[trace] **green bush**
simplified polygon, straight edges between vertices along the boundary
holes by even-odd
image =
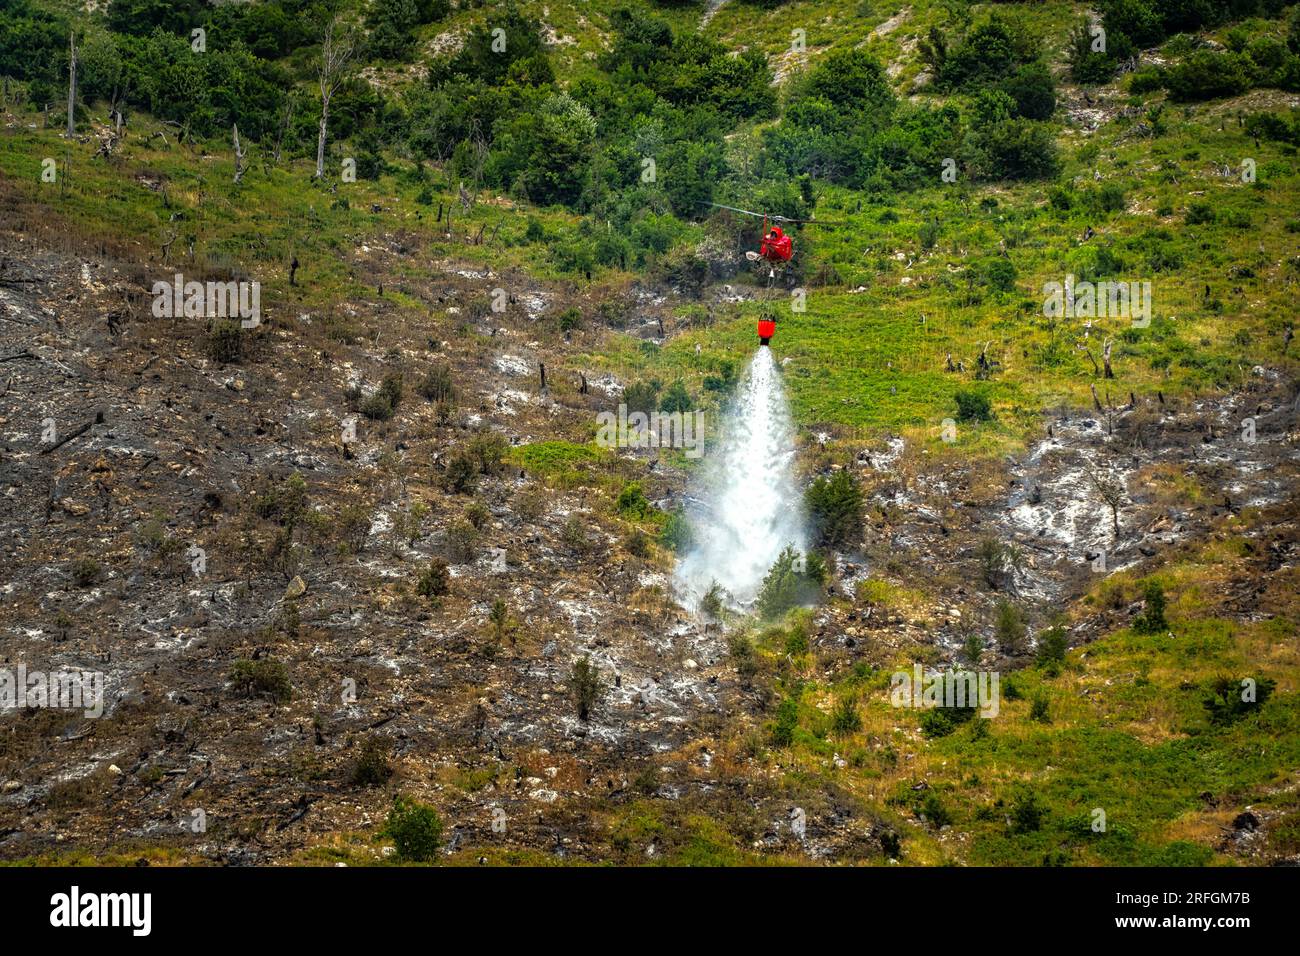
[[[1163,588],[1158,581],[1152,580],[1144,585],[1144,611],[1133,620],[1132,629],[1138,634],[1151,634],[1167,632],[1170,628],[1165,616],[1166,599]]]
[[[376,787],[384,785],[394,773],[388,761],[389,749],[379,738],[371,736],[365,741],[352,768],[349,778],[352,785],[362,787]]]
[[[666,547],[677,553],[681,553],[689,549],[695,538],[690,523],[682,509],[678,508],[670,513],[660,532],[660,541]]]
[[[1033,791],[1023,791],[1016,798],[1012,807],[1011,818],[1012,822],[1011,827],[1013,833],[1022,834],[1036,831],[1040,829],[1047,815],[1047,811]]]
[[[821,476],[815,479],[805,493],[805,502],[816,545],[825,548],[834,548],[853,544],[861,535],[863,527],[863,495],[859,482],[849,470],[841,469],[828,476]]]
[[[785,547],[764,578],[757,597],[757,609],[763,619],[772,620],[797,606],[814,601],[818,595],[817,584],[807,576],[806,563],[793,547]]]
[[[440,558],[434,558],[429,563],[420,573],[416,583],[416,593],[420,596],[431,600],[435,600],[449,593],[450,587],[450,575],[447,562]]]
[[[1220,676],[1212,681],[1209,696],[1203,700],[1203,705],[1207,712],[1212,723],[1222,725],[1230,723],[1250,713],[1258,711],[1271,696],[1276,687],[1276,682],[1268,678],[1260,678],[1254,682],[1253,692],[1253,700],[1248,700],[1246,690],[1250,685],[1244,679],[1236,679]]]
[[[941,706],[922,709],[919,719],[919,727],[924,737],[936,739],[948,736],[962,724],[973,718],[976,713],[975,707],[954,707]]]
[[[1067,649],[1067,633],[1063,627],[1051,627],[1040,633],[1036,654],[1036,660],[1038,665],[1047,669],[1058,668],[1064,662]]]
[[[398,859],[409,862],[427,862],[435,859],[442,838],[443,824],[434,808],[399,794],[394,801],[380,834],[393,840]]]
[[[472,494],[476,488],[479,469],[474,457],[468,449],[461,447],[452,453],[442,478],[442,483],[445,489],[452,493],[461,494]]]
[[[772,744],[779,747],[788,747],[793,743],[794,735],[799,723],[798,714],[798,696],[792,693],[783,700],[778,708],[776,720],[771,728],[770,737]]]
[[[838,737],[847,737],[861,730],[862,726],[861,716],[855,698],[851,695],[846,695],[837,699],[832,714],[832,730]]]
[[[416,387],[416,392],[429,401],[446,403],[450,405],[455,403],[456,393],[450,367],[446,365],[436,365],[429,370]]]
[[[644,519],[652,512],[653,507],[645,495],[639,482],[628,482],[620,492],[616,501],[616,510],[624,517],[636,519]]]
[[[658,395],[661,385],[657,382],[639,382],[629,384],[625,389],[622,397],[629,415],[636,412],[640,412],[647,415],[656,410],[658,403]]]
[[[573,663],[569,684],[579,719],[585,722],[589,720],[591,711],[599,699],[603,688],[598,668],[590,662],[589,658],[585,656]]]
[[[265,658],[254,659],[240,658],[235,661],[228,676],[236,693],[242,696],[264,695],[278,703],[285,703],[292,698],[292,688],[286,666],[281,662]]]
[[[960,390],[955,393],[954,398],[957,408],[957,421],[962,422],[976,422],[989,421],[992,417],[991,404],[987,394],[970,390]]]
[[[1049,703],[1045,695],[1039,694],[1031,701],[1030,719],[1043,723],[1051,723],[1050,716]]]
[[[660,410],[669,413],[683,413],[691,411],[693,407],[693,402],[683,383],[679,379],[669,386],[660,402]]]
[[[951,824],[952,820],[951,815],[943,804],[937,793],[932,790],[928,790],[918,806],[917,812],[937,830]]]
[[[714,579],[700,601],[700,610],[707,616],[715,620],[721,617],[723,609],[723,590],[720,584]]]
[[[997,602],[995,613],[996,617],[995,630],[996,640],[1009,654],[1020,654],[1024,649],[1027,629],[1023,614],[1019,608],[1006,599],[1001,599]]]
[[[87,557],[79,559],[73,563],[71,571],[73,581],[76,586],[82,588],[91,587],[99,581],[102,575],[102,568],[94,559]]]
[[[1171,99],[1182,102],[1203,100],[1237,95],[1249,89],[1251,82],[1249,62],[1236,53],[1219,53],[1208,50],[1197,50],[1165,71],[1165,86],[1169,91]]]

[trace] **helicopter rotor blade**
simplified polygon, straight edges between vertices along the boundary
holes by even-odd
[[[732,211],[777,222],[801,224],[828,225],[837,225],[840,223],[813,219],[799,219],[773,214],[767,214],[718,203],[709,202],[700,204]]]
[[[701,204],[718,208],[725,209],[760,218],[774,218],[769,217],[764,214],[732,206],[711,202]]]

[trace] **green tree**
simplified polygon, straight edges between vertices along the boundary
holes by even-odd
[[[805,494],[805,501],[817,546],[827,548],[851,545],[860,537],[863,529],[863,494],[859,483],[853,474],[845,468],[826,476],[821,476],[814,480]]]
[[[573,663],[569,684],[579,719],[584,722],[590,719],[591,710],[599,700],[603,687],[598,668],[592,664],[589,657],[585,656]]]
[[[381,834],[392,839],[399,859],[412,862],[428,862],[435,858],[440,845],[443,826],[441,819],[433,807],[398,794],[394,800]]]

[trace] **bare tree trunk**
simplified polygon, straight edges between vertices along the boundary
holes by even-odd
[[[327,96],[322,103],[322,111],[319,126],[315,178],[323,178],[324,170],[325,149],[327,133],[329,100]]]
[[[330,100],[344,79],[357,45],[357,37],[352,29],[344,25],[337,15],[327,26],[323,37],[318,75],[322,104],[317,148],[316,179],[323,177]]]
[[[1104,378],[1111,379],[1115,377],[1112,369],[1111,360],[1113,342],[1110,338],[1104,342],[1103,352]]]
[[[67,126],[66,135],[70,138],[75,137],[75,109],[77,89],[77,52],[75,42],[75,31],[70,36],[69,50],[70,54],[68,89],[67,120]]]
[[[1094,375],[1100,374],[1100,369],[1095,358],[1089,349],[1081,343],[1076,346],[1077,348],[1085,353],[1092,365],[1094,370]]]
[[[237,124],[232,124],[232,135],[235,160],[234,184],[239,186],[245,171],[244,160],[246,155],[241,146],[237,126]]]

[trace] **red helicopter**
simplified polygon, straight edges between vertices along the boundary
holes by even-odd
[[[821,220],[797,219],[774,214],[756,212],[722,204],[710,202],[703,204],[763,219],[763,236],[759,251],[746,251],[745,256],[750,262],[765,261],[769,264],[769,286],[775,278],[775,266],[789,262],[792,258],[794,251],[792,240],[776,222],[811,225],[822,225],[833,224]],[[775,331],[775,318],[769,313],[759,320],[757,330],[761,345],[768,345]],[[769,230],[769,220],[772,224]]]

